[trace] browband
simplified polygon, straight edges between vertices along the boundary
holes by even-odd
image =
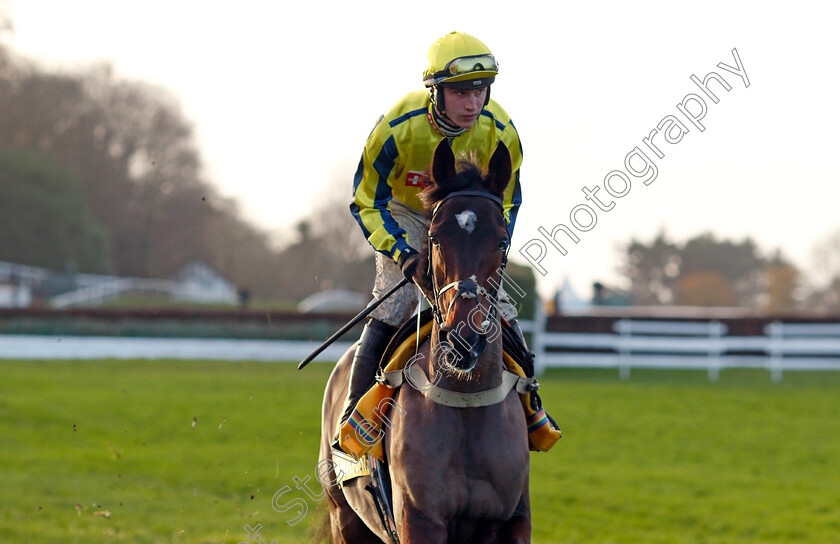
[[[458,196],[474,196],[483,197],[492,200],[499,206],[502,211],[504,210],[504,205],[502,199],[486,192],[473,190],[466,190],[462,191],[456,191],[446,196],[436,204],[432,211],[432,217],[436,214],[440,206],[449,199]]]

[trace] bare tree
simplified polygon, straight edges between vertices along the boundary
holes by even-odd
[[[341,286],[368,292],[373,278],[372,253],[348,209],[353,168],[347,164],[307,222],[307,236],[281,250],[266,233],[242,219],[235,203],[222,197],[206,179],[191,127],[182,114],[179,103],[171,93],[153,85],[116,79],[110,65],[97,65],[75,73],[49,72],[17,58],[0,67],[0,147],[29,148],[54,158],[78,173],[89,209],[112,239],[111,259],[117,274],[159,277],[170,275],[191,259],[200,259],[212,265],[239,285],[248,287],[254,295],[295,300],[320,289]],[[8,21],[0,8],[0,29]],[[0,42],[0,61],[8,58]]]

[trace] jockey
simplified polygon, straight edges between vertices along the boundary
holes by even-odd
[[[373,293],[377,299],[405,277],[420,285],[424,283],[424,270],[418,270],[419,250],[428,234],[429,223],[417,194],[423,190],[435,147],[444,138],[448,139],[456,156],[461,152],[476,152],[480,162],[486,165],[498,142],[504,142],[511,154],[512,176],[503,198],[505,218],[508,230],[512,234],[521,199],[519,176],[522,154],[518,133],[506,111],[490,97],[490,87],[498,73],[498,65],[489,48],[474,36],[454,31],[436,40],[428,51],[428,67],[422,77],[427,90],[410,92],[380,118],[366,143],[354,180],[353,200],[350,209],[372,247],[376,250],[376,276]],[[400,325],[412,315],[417,301],[414,289],[407,285],[383,302],[372,314],[364,329],[353,361],[348,394],[340,424],[348,419],[357,402],[372,384],[381,358],[390,339]],[[504,293],[499,291],[499,313],[509,322],[515,324],[516,310]]]

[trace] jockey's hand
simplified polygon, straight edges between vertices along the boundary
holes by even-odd
[[[405,277],[422,288],[428,283],[424,270],[420,270],[419,264],[420,262],[420,254],[414,249],[410,247],[402,251],[398,260],[398,263]]]

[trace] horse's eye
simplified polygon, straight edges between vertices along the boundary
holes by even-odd
[[[435,246],[439,245],[439,241],[437,237],[437,236],[430,234],[429,236],[429,240],[431,244]]]
[[[507,241],[505,238],[504,240],[500,240],[497,246],[497,249],[503,251],[507,248]]]

